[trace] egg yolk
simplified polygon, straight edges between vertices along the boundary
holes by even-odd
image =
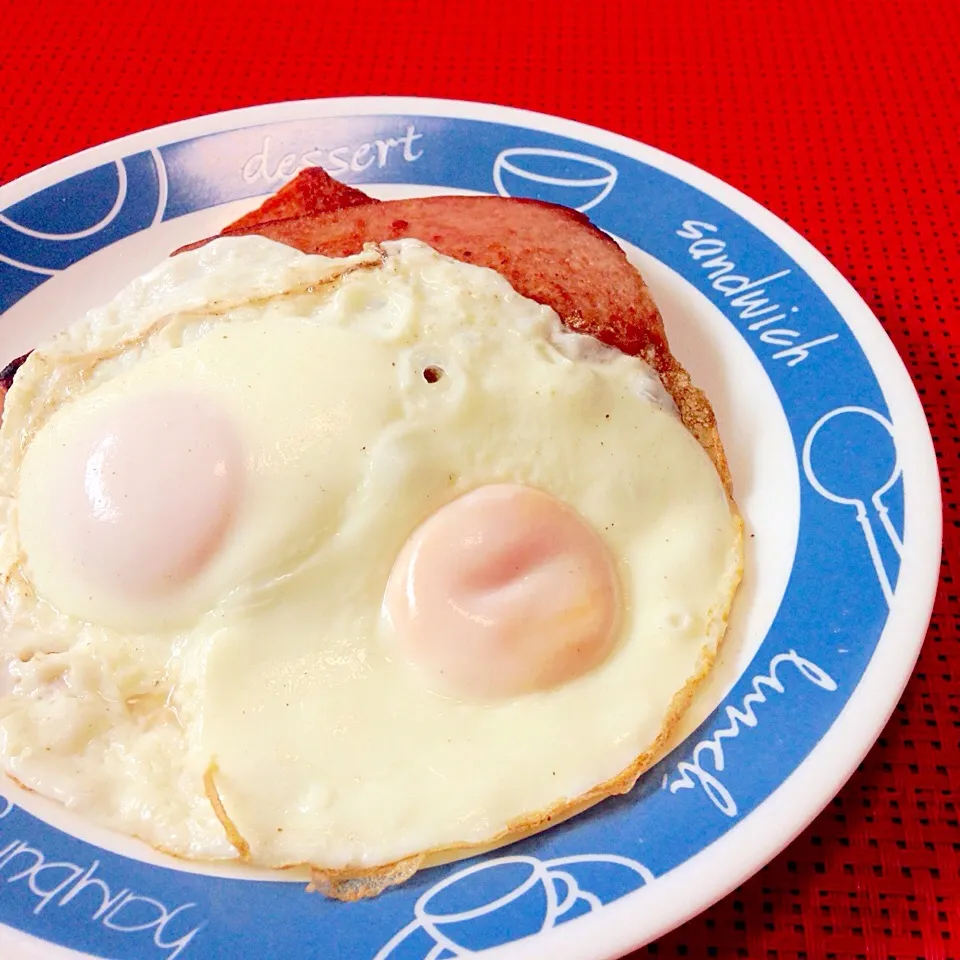
[[[158,595],[181,584],[197,573],[213,555],[229,527],[242,493],[244,459],[241,444],[229,420],[209,401],[197,395],[171,392],[136,397],[103,412],[91,430],[64,450],[62,491],[58,501],[63,548],[92,582],[141,596]]]
[[[620,605],[620,587],[609,550],[598,534],[575,510],[549,494],[520,484],[498,484],[480,487],[438,510],[411,535],[397,558],[385,591],[384,614],[402,654],[449,692],[469,698],[501,698],[549,688],[581,676],[603,660],[614,643]]]

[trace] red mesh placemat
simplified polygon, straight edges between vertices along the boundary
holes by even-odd
[[[960,542],[958,397],[958,197],[957,150],[960,2],[620,2],[427,2],[310,4],[297,16],[286,5],[243,7],[220,0],[175,0],[149,5],[81,2],[67,4],[2,0],[0,10],[4,46],[0,59],[0,183],[81,148],[150,126],[228,108],[286,99],[355,94],[410,94],[475,99],[540,110],[595,124],[661,147],[724,178],[779,214],[817,245],[850,280],[877,313],[907,364],[926,408],[941,461],[946,521],[941,590],[927,643],[902,702],[876,747],[838,798],[779,858],[725,900],[636,957],[885,958],[960,958],[960,838],[955,792],[960,784],[960,649],[958,645]]]

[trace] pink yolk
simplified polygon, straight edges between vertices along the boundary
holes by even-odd
[[[232,426],[218,409],[201,396],[172,392],[139,397],[119,404],[97,422],[94,435],[87,434],[65,451],[63,481],[58,505],[65,550],[91,581],[143,597],[160,595],[190,579],[209,561],[228,529],[240,499],[244,474],[243,450]]]
[[[576,511],[550,495],[517,483],[483,486],[441,508],[410,536],[392,569],[385,595],[385,610],[405,656],[450,692],[473,698],[505,697],[548,688],[576,678],[603,661],[613,644],[620,606],[620,592],[613,561],[603,540]]]

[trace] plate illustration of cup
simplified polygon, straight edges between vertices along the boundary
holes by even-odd
[[[414,907],[414,919],[399,931],[376,955],[373,960],[428,960],[468,956],[541,932],[593,911],[655,879],[651,871],[641,863],[623,856],[603,853],[573,855],[544,861],[530,855],[511,855],[473,863],[448,876],[423,893]]]
[[[617,169],[608,161],[577,153],[550,148],[516,147],[501,151],[494,163],[493,178],[496,189],[501,196],[534,199],[563,205],[584,212],[601,203],[613,189],[617,179]]]

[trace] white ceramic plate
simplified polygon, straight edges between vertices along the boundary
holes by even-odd
[[[715,405],[748,533],[747,571],[721,661],[665,756],[631,792],[530,840],[469,861],[431,869],[373,901],[348,906],[305,893],[301,883],[232,870],[194,869],[95,827],[0,779],[0,949],[16,957],[208,958],[270,956],[362,960],[437,960],[476,954],[514,960],[611,958],[659,936],[726,893],[781,850],[835,794],[879,733],[909,676],[925,632],[937,581],[940,540],[939,488],[933,450],[921,407],[898,356],[863,301],[823,257],[778,218],[712,176],[650,147],[585,125],[522,111],[455,101],[361,97],[267,105],[174,124],[83,151],[0,189],[0,361],[12,359],[112,294],[178,246],[213,233],[311,163],[382,198],[454,192],[534,197],[577,207],[620,241],[650,282],[675,351]]]

